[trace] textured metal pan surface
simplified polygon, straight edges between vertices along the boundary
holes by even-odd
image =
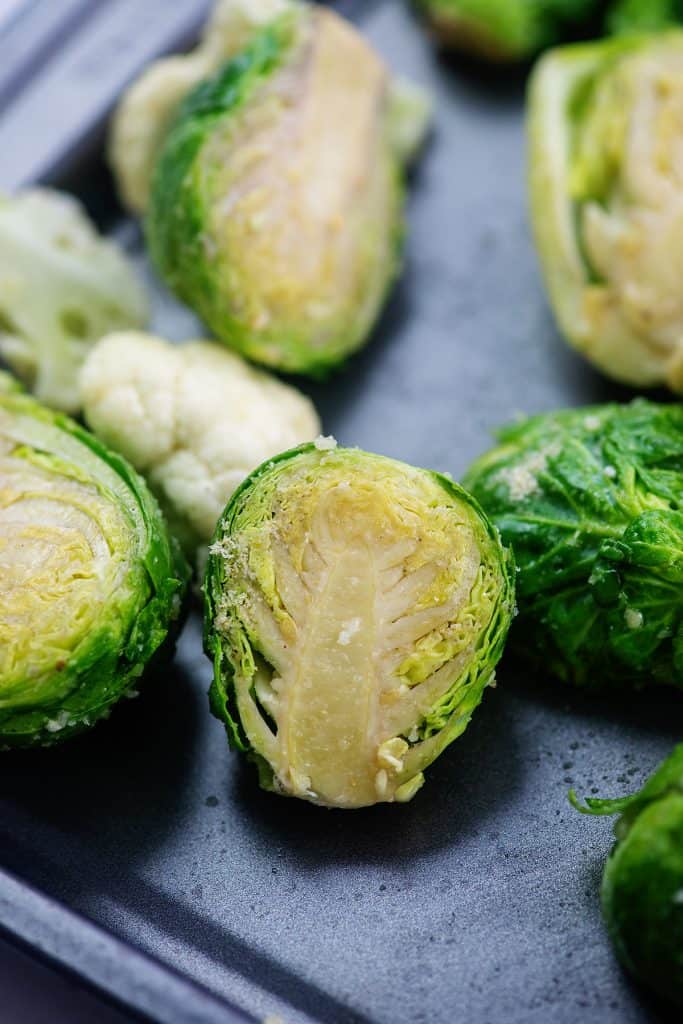
[[[425,787],[412,804],[351,813],[330,812],[260,793],[249,771],[227,749],[223,729],[208,714],[206,695],[211,668],[202,654],[198,617],[189,622],[172,669],[92,734],[54,752],[5,756],[0,787],[0,864],[18,877],[15,916],[25,881],[112,934],[117,945],[104,948],[103,961],[121,956],[122,942],[258,1018],[277,1013],[286,1021],[465,1024],[641,1024],[668,1017],[626,979],[614,961],[599,917],[598,880],[611,840],[610,822],[585,820],[568,808],[566,789],[613,794],[635,788],[680,736],[681,710],[677,695],[657,694],[597,702],[516,670],[508,661],[465,735],[430,769]],[[365,2],[358,20],[396,68],[431,87],[437,103],[435,135],[413,182],[405,273],[373,341],[340,376],[309,389],[320,406],[326,430],[342,441],[457,475],[490,443],[490,430],[517,414],[629,396],[601,380],[559,341],[544,300],[528,230],[525,203],[522,74],[497,75],[437,58],[402,2]],[[124,1001],[168,1021],[233,1019],[228,1009],[191,987],[160,1002],[134,991],[135,963],[110,983]],[[94,963],[96,930],[67,945],[78,922],[52,905],[35,919],[52,921],[48,949],[101,985]],[[178,340],[198,331],[191,318],[156,288],[156,324]],[[83,167],[77,187],[100,212],[114,208],[108,186]],[[139,235],[125,223],[116,228],[142,260]],[[0,924],[12,928],[12,910],[0,898]]]

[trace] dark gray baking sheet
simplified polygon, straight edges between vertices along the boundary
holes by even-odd
[[[88,736],[54,752],[5,756],[0,784],[0,861],[19,881],[0,876],[0,923],[122,999],[166,1022],[234,1020],[230,1011],[193,984],[260,1018],[276,1013],[286,1022],[409,1024],[637,1024],[666,1019],[668,1014],[630,984],[614,961],[598,915],[598,878],[611,841],[610,822],[583,819],[566,804],[567,788],[612,795],[635,788],[681,734],[681,705],[676,695],[624,696],[610,703],[581,697],[548,679],[519,673],[508,660],[468,730],[428,773],[427,784],[412,804],[357,812],[330,812],[260,793],[249,771],[227,749],[221,726],[209,716],[205,695],[210,675],[195,616],[182,637],[175,665],[142,696]],[[498,74],[437,58],[402,2],[355,4],[361,24],[396,68],[431,87],[437,103],[435,135],[414,181],[405,272],[375,339],[341,376],[311,388],[326,426],[339,440],[459,475],[499,423],[525,412],[628,396],[607,384],[560,343],[547,310],[530,243],[525,206],[522,74]],[[158,328],[177,339],[195,333],[197,325],[157,288],[155,317]],[[113,199],[100,173],[80,165],[76,185],[98,213],[112,215]],[[118,224],[116,231],[134,251],[141,248],[134,228]],[[53,899],[95,923],[95,928],[52,904]],[[159,686],[167,698],[159,715]],[[27,891],[25,881],[48,896]]]

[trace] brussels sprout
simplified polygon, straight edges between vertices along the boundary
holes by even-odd
[[[81,381],[83,407],[88,424],[102,441],[123,454],[146,478],[161,503],[174,532],[189,553],[204,552],[229,497],[246,476],[265,459],[299,443],[316,438],[321,427],[312,403],[295,389],[249,366],[238,356],[213,343],[198,341],[176,346],[150,335],[131,332],[109,336],[95,346],[84,365]]]
[[[379,802],[409,801],[423,782],[423,771],[464,729],[494,675],[514,606],[510,558],[478,506],[464,490],[443,476],[354,449],[337,448],[333,439],[323,438],[266,462],[235,492],[219,523],[205,576],[205,646],[215,665],[211,697],[213,712],[225,723],[230,744],[256,763],[263,788],[330,807],[355,808]]]
[[[90,345],[108,331],[144,325],[148,317],[147,299],[131,267],[114,243],[99,237],[81,205],[69,196],[45,189],[32,189],[10,197],[0,197],[0,356],[27,384],[38,398],[50,405],[69,412],[78,411],[78,372]]]
[[[49,745],[75,734],[108,714],[113,703],[136,687],[146,664],[177,626],[188,569],[169,539],[161,513],[144,484],[122,458],[106,450],[93,436],[63,415],[48,410],[27,396],[0,390],[0,744],[4,746]]]
[[[683,18],[683,3],[679,0],[616,0],[611,5],[604,0],[416,0],[417,5],[426,15],[436,37],[444,46],[496,62],[512,62],[528,59],[546,47],[575,38],[607,33],[628,33],[659,30],[681,22]]]
[[[202,317],[220,339],[258,362],[284,370],[319,375],[339,363],[365,342],[398,269],[403,229],[403,164],[415,149],[427,119],[424,99],[407,102],[405,85],[394,91],[386,68],[354,28],[331,11],[302,3],[289,3],[285,12],[254,33],[247,47],[183,101],[156,163],[146,226],[151,255],[165,282]]]
[[[617,841],[606,864],[602,885],[603,912],[612,941],[623,965],[644,983],[664,997],[683,1007],[683,745],[679,745],[635,795],[612,800],[588,798],[582,807],[572,792],[569,796],[577,810],[593,815],[621,815],[615,827]]]
[[[611,405],[540,415],[501,431],[500,446],[476,461],[463,481],[501,531],[504,542],[514,547],[518,571],[519,616],[511,637],[518,650],[558,677],[585,687],[661,684],[683,685],[683,408],[638,400],[627,406]]]
[[[542,49],[562,40],[575,33],[604,7],[602,0],[417,0],[418,7],[424,11],[437,38],[446,46],[497,62],[510,62],[529,58]]]
[[[614,33],[629,33],[655,31],[676,25],[683,21],[683,0],[617,0],[609,8],[606,21],[608,31]]]
[[[532,78],[529,107],[531,204],[535,234],[550,298],[559,326],[569,342],[606,374],[628,384],[647,387],[664,384],[683,393],[683,293],[680,288],[680,267],[683,260],[683,178],[678,169],[677,145],[683,113],[683,32],[676,30],[652,36],[626,38],[566,48],[544,56]]]
[[[255,31],[292,7],[292,0],[217,0],[214,10],[204,29],[200,43],[191,54],[167,57],[150,65],[124,95],[114,115],[109,146],[109,155],[123,201],[134,213],[143,213],[148,206],[150,185],[154,164],[181,100],[194,88],[247,46]]]

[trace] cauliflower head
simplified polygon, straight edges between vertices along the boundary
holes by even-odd
[[[70,196],[46,189],[30,189],[10,197],[0,197],[0,357],[31,389],[39,400],[62,411],[75,412],[79,409],[78,373],[90,345],[111,331],[144,326],[149,315],[146,294],[121,249],[99,235],[80,204]]]
[[[216,523],[233,491],[257,465],[279,452],[315,438],[320,432],[320,421],[310,400],[293,388],[250,366],[238,356],[208,341],[192,341],[178,346],[146,333],[126,332],[106,336],[91,352],[81,374],[81,391],[86,421],[99,438],[122,454],[145,476],[167,514],[171,526],[188,553],[205,547],[212,538]]]

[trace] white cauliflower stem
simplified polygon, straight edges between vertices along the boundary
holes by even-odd
[[[0,197],[0,356],[31,388],[40,401],[71,413],[79,410],[78,373],[90,345],[111,331],[144,326],[148,315],[147,298],[124,254],[113,243],[100,237],[80,204],[71,197],[46,189],[31,189],[11,197]]]
[[[295,389],[250,366],[238,356],[210,342],[194,341],[177,346],[148,334],[131,332],[109,335],[93,349],[83,369],[80,386],[87,423],[104,442],[121,452],[150,482],[180,539],[189,550],[209,543],[217,521],[233,491],[253,469],[269,457],[305,441],[313,440],[320,433],[320,423],[312,403]]]

